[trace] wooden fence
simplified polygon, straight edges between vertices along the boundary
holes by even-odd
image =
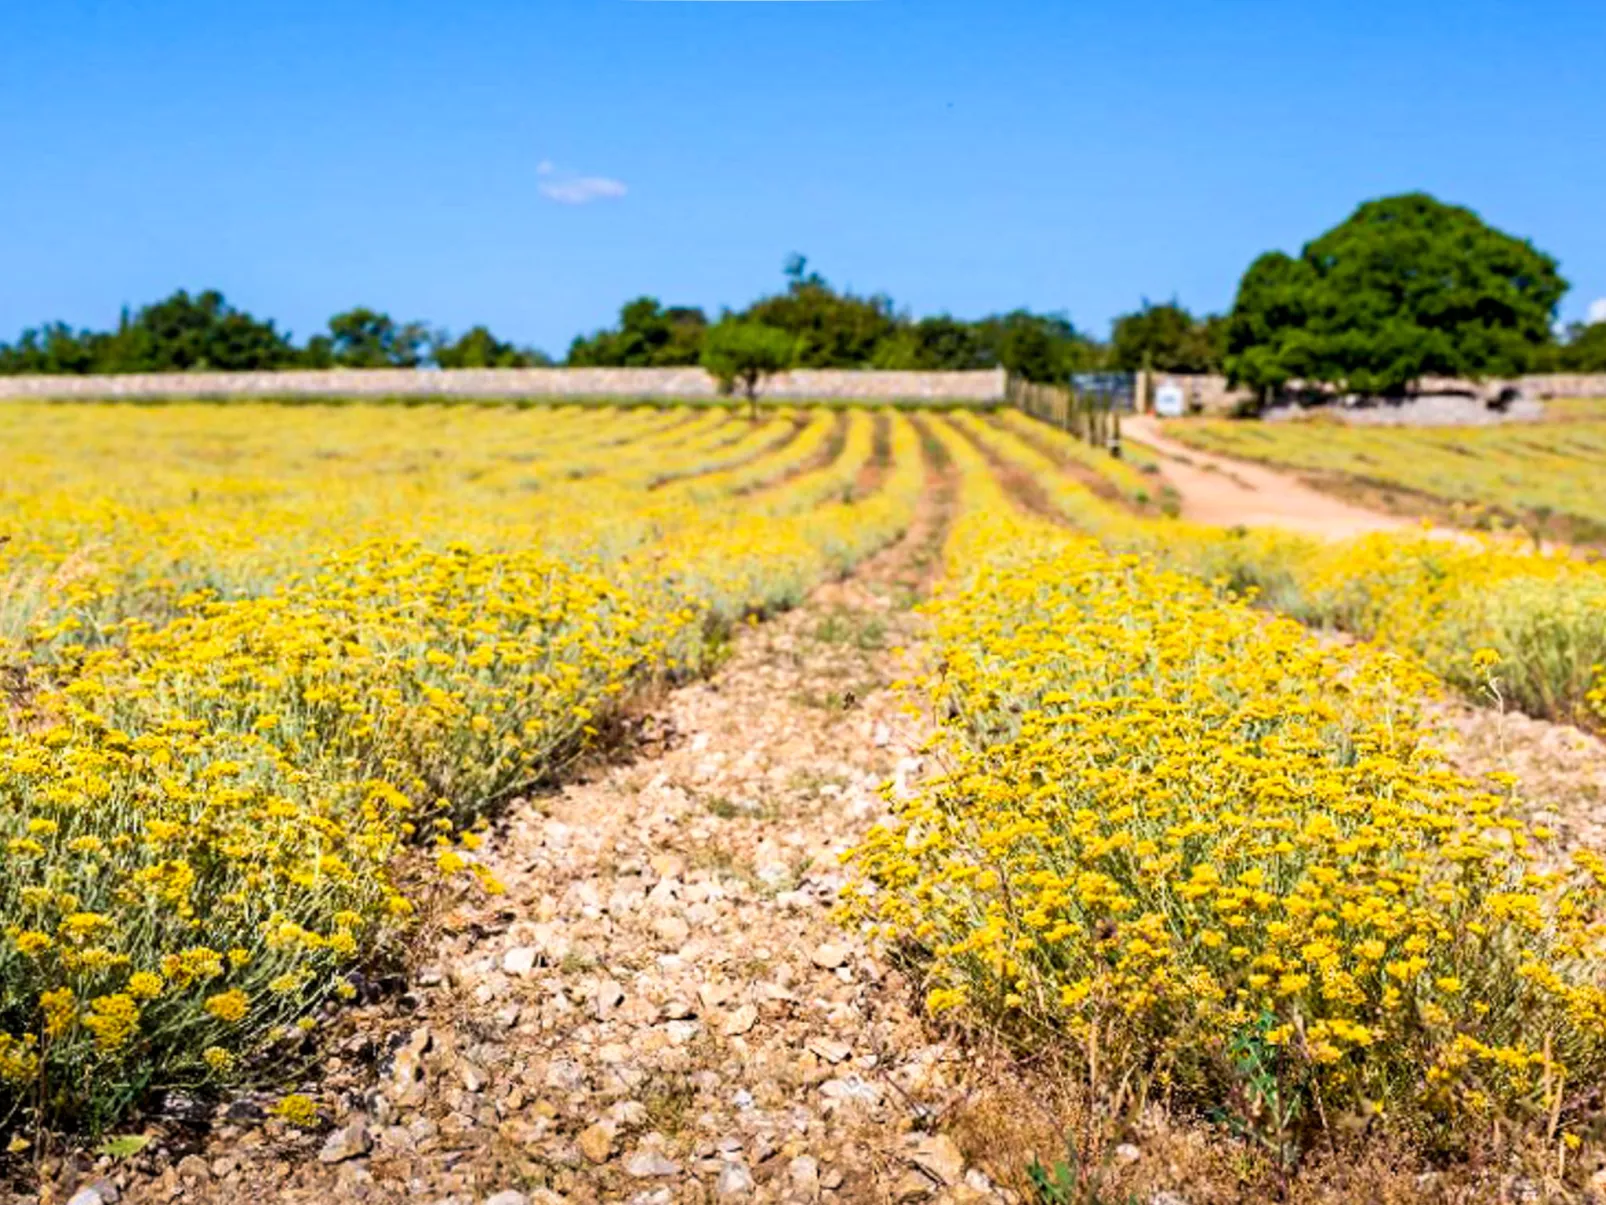
[[[1076,436],[1092,446],[1104,448],[1118,458],[1121,454],[1120,412],[1107,394],[1103,397],[1064,386],[1033,383],[1011,375],[1005,386],[1005,402]]]

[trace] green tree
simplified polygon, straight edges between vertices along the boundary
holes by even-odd
[[[769,376],[787,369],[795,363],[796,345],[794,337],[782,330],[759,323],[728,316],[719,323],[709,328],[702,342],[701,362],[704,368],[719,381],[722,391],[731,393],[739,384],[749,402],[751,416],[756,419],[758,388]]]
[[[1244,276],[1227,325],[1225,366],[1230,377],[1267,395],[1295,380],[1368,394],[1399,395],[1429,374],[1479,379],[1522,373],[1535,364],[1550,345],[1555,308],[1566,288],[1554,259],[1527,242],[1486,225],[1471,209],[1448,205],[1420,192],[1363,203],[1347,220],[1305,246],[1297,259],[1273,251],[1256,259]]]
[[[739,315],[741,319],[781,330],[792,336],[796,344],[796,363],[805,368],[854,368],[872,365],[880,345],[899,334],[900,323],[889,299],[883,296],[865,297],[838,291],[816,273],[806,273],[806,258],[796,254],[787,261],[788,286],[784,292],[759,299]]]
[[[541,352],[531,349],[521,349],[510,343],[500,341],[483,325],[476,325],[455,341],[440,338],[432,356],[442,369],[463,368],[516,368],[550,365],[550,359]]]
[[[272,321],[263,322],[228,305],[220,291],[206,290],[193,296],[181,289],[164,300],[144,306],[133,314],[124,309],[115,332],[78,331],[58,322],[24,332],[16,346],[0,348],[0,371],[38,373],[117,373],[204,370],[249,371],[279,369],[297,363],[299,354],[287,334],[277,331]]]
[[[1565,338],[1558,348],[1553,359],[1554,366],[1558,371],[1578,373],[1606,373],[1606,320],[1589,324],[1575,323],[1569,326]]]
[[[1145,368],[1174,373],[1204,373],[1216,371],[1220,363],[1216,345],[1219,338],[1219,324],[1213,319],[1200,320],[1175,301],[1158,305],[1145,302],[1140,310],[1119,317],[1113,322],[1109,364],[1116,369],[1132,372]]]
[[[426,357],[430,344],[429,330],[422,322],[411,322],[399,325],[387,314],[364,307],[357,307],[330,318],[327,350],[329,361],[335,366],[349,368],[417,367]],[[318,358],[325,346],[318,344]]]
[[[996,352],[988,344],[975,325],[944,314],[901,323],[893,335],[879,344],[872,359],[873,368],[936,371],[959,371],[991,368],[997,364]]]
[[[1061,314],[1035,314],[1022,308],[1005,314],[984,318],[973,324],[977,336],[987,348],[991,365],[1001,365],[1011,373],[1031,381],[1044,382],[1064,381],[1072,372],[1091,371],[1105,366],[1105,353],[1102,347],[1076,330],[1068,318]]]
[[[618,326],[574,339],[566,361],[576,366],[621,367],[664,367],[698,364],[703,336],[709,325],[701,308],[679,306],[664,307],[655,297],[641,296],[621,307]]]

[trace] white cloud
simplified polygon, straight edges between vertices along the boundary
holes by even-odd
[[[1606,296],[1592,302],[1588,307],[1586,320],[1589,324],[1606,323]]]
[[[560,168],[549,160],[542,160],[537,166],[537,173],[545,178],[537,187],[541,195],[554,202],[569,205],[583,205],[597,200],[623,197],[628,191],[625,183],[609,177],[580,175]]]

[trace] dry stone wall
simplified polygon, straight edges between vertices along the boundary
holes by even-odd
[[[239,373],[205,372],[87,376],[0,376],[0,398],[20,398],[331,397],[600,398],[623,399],[713,398],[719,394],[716,381],[700,368],[619,369],[597,368],[425,370],[395,369]],[[1002,369],[974,372],[936,372],[801,370],[776,376],[763,387],[763,397],[785,400],[833,400],[993,402],[1004,397],[1005,375]]]
[[[1471,382],[1445,378],[1428,378],[1419,383],[1419,393],[1426,395],[1470,394],[1475,400],[1499,397],[1505,390],[1514,388],[1522,399],[1532,404],[1551,398],[1606,397],[1606,374],[1536,374],[1514,379]],[[1231,413],[1237,405],[1252,399],[1252,392],[1241,387],[1230,386],[1226,378],[1220,375],[1154,373],[1149,394],[1162,383],[1172,382],[1179,386],[1192,411],[1215,415]],[[1442,420],[1443,407],[1415,407],[1422,417],[1402,421],[1421,423],[1434,423]],[[1538,416],[1525,410],[1508,417]]]

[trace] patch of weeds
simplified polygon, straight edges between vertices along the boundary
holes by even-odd
[[[646,1112],[646,1127],[670,1138],[685,1130],[692,1119],[692,1112],[697,1090],[685,1079],[664,1075],[651,1078],[644,1087],[639,1098]]]
[[[563,974],[573,976],[580,975],[595,969],[598,964],[595,958],[571,952],[564,955],[559,964],[559,969]]]
[[[1102,1177],[1098,1170],[1086,1167],[1072,1143],[1067,1142],[1067,1157],[1055,1161],[1052,1167],[1047,1167],[1034,1158],[1027,1171],[1033,1205],[1117,1205],[1137,1205],[1138,1198],[1131,1193],[1119,1198],[1105,1194],[1102,1185]]]
[[[787,789],[810,799],[819,799],[827,786],[834,786],[839,788],[847,786],[847,780],[838,775],[825,774],[811,769],[799,769],[792,774],[787,783]]]
[[[706,811],[717,818],[724,820],[734,819],[742,814],[741,809],[728,798],[722,795],[707,797],[704,802]]]
[[[814,633],[815,639],[826,644],[847,645],[863,651],[877,651],[885,646],[886,634],[886,623],[876,615],[838,607],[819,622]]]
[[[857,706],[866,696],[879,688],[879,683],[872,681],[861,681],[842,688],[835,688],[823,692],[807,689],[796,692],[791,696],[791,701],[800,706],[834,712],[846,712]]]

